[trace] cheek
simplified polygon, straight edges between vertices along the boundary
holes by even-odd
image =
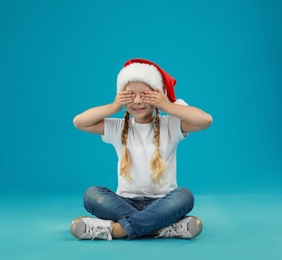
[[[133,104],[131,103],[132,104],[128,104],[124,106],[127,111],[129,110],[133,110],[132,109]]]
[[[153,105],[149,105],[149,107],[148,107],[151,112],[154,112],[155,107]]]

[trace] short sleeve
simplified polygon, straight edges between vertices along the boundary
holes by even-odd
[[[103,141],[106,143],[114,144],[115,143],[118,141],[120,141],[123,124],[123,119],[111,118],[107,118],[105,119],[104,120],[104,135],[101,136]]]
[[[168,126],[170,138],[176,143],[177,143],[186,138],[188,134],[186,133],[182,133],[181,128],[181,119],[171,116],[167,116],[166,118]]]

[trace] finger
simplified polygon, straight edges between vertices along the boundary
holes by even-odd
[[[147,90],[143,93],[146,95],[148,95],[156,93],[156,91],[153,91]]]
[[[152,97],[145,97],[144,96],[143,101],[147,103],[151,103],[151,104],[156,102],[158,100],[156,98]]]
[[[133,102],[134,99],[130,97],[123,97],[122,99],[121,97],[121,102],[124,104]]]
[[[151,97],[144,97],[143,99],[144,103],[148,103],[151,104],[155,102],[155,99]]]
[[[128,93],[128,94],[133,92],[129,90],[123,90],[118,93],[124,94]]]
[[[155,97],[154,96],[154,95],[150,93],[143,93],[145,94],[141,94],[141,98],[147,99]]]
[[[125,102],[124,101],[124,105],[127,105],[132,103],[133,101],[134,100],[129,100]]]
[[[120,98],[124,99],[125,97],[125,99],[128,98],[133,99],[135,96],[135,94],[131,93],[120,93]]]

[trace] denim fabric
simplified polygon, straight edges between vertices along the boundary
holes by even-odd
[[[129,239],[132,239],[150,234],[154,231],[169,225],[177,221],[191,211],[194,205],[194,196],[187,188],[177,188],[168,193],[167,195],[161,198],[140,197],[128,198],[120,196],[105,187],[100,187],[95,186],[88,188],[84,195],[84,206],[87,211],[101,219],[111,220],[115,222],[119,222],[127,234]]]

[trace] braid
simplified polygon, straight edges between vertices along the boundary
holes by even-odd
[[[124,117],[124,124],[121,136],[121,141],[124,147],[121,162],[120,174],[128,180],[129,180],[130,182],[131,178],[129,174],[129,169],[131,164],[131,160],[129,152],[126,146],[127,142],[128,133],[129,123],[130,114],[126,111]]]
[[[156,108],[155,126],[154,135],[154,137],[157,147],[160,147],[160,143],[159,132],[160,134],[159,125],[160,120],[159,115],[160,113],[158,108]]]
[[[155,185],[159,180],[163,174],[164,170],[165,170],[165,166],[164,162],[161,157],[160,152],[160,148],[159,150],[160,144],[160,113],[158,108],[156,108],[155,126],[154,133],[154,137],[156,145],[157,146],[155,151],[151,160],[152,180]]]

